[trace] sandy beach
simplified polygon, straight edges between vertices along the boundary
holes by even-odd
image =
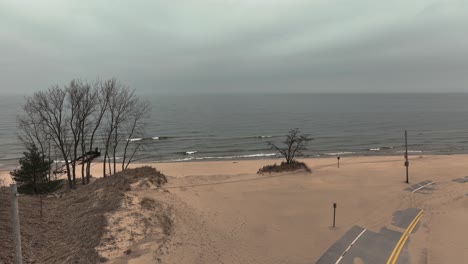
[[[255,0],[155,1],[32,1],[0,0],[0,264],[407,264],[468,264],[468,0],[372,1],[279,1]]]
[[[423,209],[424,213],[418,225],[408,241],[403,253],[408,255],[411,263],[461,263],[468,260],[468,252],[464,230],[468,217],[468,185],[452,180],[466,176],[468,155],[410,156],[410,184],[405,183],[404,157],[394,156],[354,157],[342,158],[338,169],[336,158],[303,159],[312,169],[313,173],[295,173],[264,175],[257,175],[256,171],[264,165],[281,162],[278,160],[250,160],[143,164],[153,166],[169,177],[169,182],[164,188],[178,198],[184,205],[175,209],[176,220],[175,233],[167,247],[167,252],[158,258],[164,263],[315,263],[330,246],[352,227],[357,225],[378,233],[383,228],[401,231],[391,225],[395,212],[411,208]],[[434,181],[432,185],[415,192],[408,190],[409,185],[427,180]],[[336,227],[332,229],[333,203],[337,203]],[[92,173],[96,176],[102,174],[100,164],[94,164]],[[156,197],[159,193],[146,191],[142,195],[146,197]],[[153,263],[148,258],[142,263]],[[196,218],[187,216],[188,211]],[[133,164],[136,168],[142,164]]]

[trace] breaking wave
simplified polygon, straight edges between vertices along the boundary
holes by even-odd
[[[130,138],[132,139],[127,139],[127,141],[134,142],[143,140],[143,138]]]
[[[424,151],[420,150],[408,150],[408,153],[421,153]],[[399,151],[396,152],[400,153],[405,153],[405,151],[403,150]]]
[[[274,136],[265,135],[267,136],[257,136],[254,138],[259,138],[262,139],[267,138],[271,138]]]
[[[179,162],[184,161],[203,160],[214,160],[233,159],[253,158],[266,157],[274,157],[278,154],[274,153],[260,153],[256,154],[241,155],[231,156],[222,156],[216,157],[212,156],[200,157],[189,157],[178,159],[174,159],[168,161]]]
[[[170,138],[166,136],[154,136],[156,137],[152,137],[151,139],[156,140],[165,140]]]
[[[331,156],[346,155],[354,154],[357,152],[332,152],[330,153],[325,153],[323,154]]]

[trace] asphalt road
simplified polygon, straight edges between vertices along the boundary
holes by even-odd
[[[323,254],[316,264],[323,264],[338,263],[342,264],[365,263],[371,264],[380,263],[387,263],[388,260],[403,236],[404,232],[397,231],[384,227],[378,232],[373,232],[362,227],[354,226],[349,230]],[[398,211],[393,214],[392,226],[406,230],[409,229],[414,230],[409,226],[422,210],[414,208],[409,208],[402,211]],[[407,244],[401,244],[402,250],[397,253],[398,263],[409,263],[409,256],[407,250]]]

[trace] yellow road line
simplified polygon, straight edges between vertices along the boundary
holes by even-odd
[[[387,264],[395,264],[400,254],[402,249],[406,242],[409,236],[422,216],[423,210],[421,210],[416,216],[407,228],[397,243],[389,258],[387,262]]]

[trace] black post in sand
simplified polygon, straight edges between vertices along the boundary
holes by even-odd
[[[340,158],[338,155],[337,160],[338,163],[337,164],[338,169],[340,166]]]
[[[405,129],[405,159],[406,175],[406,183],[409,183],[409,164],[408,153],[407,136],[407,132]]]
[[[335,226],[335,222],[336,212],[337,204],[335,203],[333,203],[333,229]]]

